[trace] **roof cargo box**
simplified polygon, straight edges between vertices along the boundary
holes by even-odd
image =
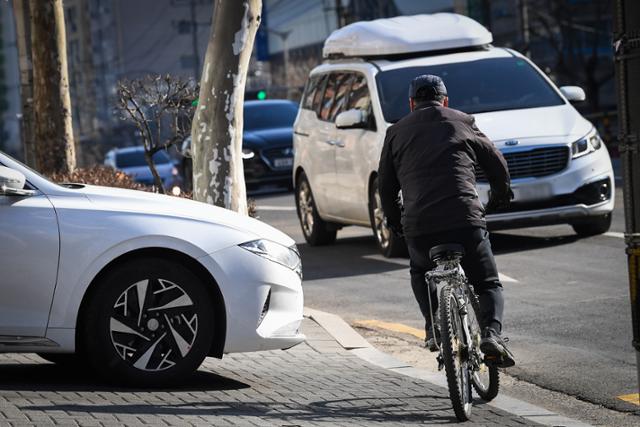
[[[324,43],[323,54],[324,58],[357,57],[380,57],[469,48],[478,48],[492,43],[492,34],[483,26],[474,20],[462,15],[451,13],[438,13],[409,16],[400,16],[392,18],[358,22],[348,25],[333,32]]]

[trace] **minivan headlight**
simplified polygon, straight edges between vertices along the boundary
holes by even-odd
[[[240,247],[264,258],[282,265],[296,272],[301,279],[302,277],[302,266],[300,256],[295,245],[288,247],[269,240],[261,239],[239,244]]]
[[[572,143],[571,149],[572,151],[572,158],[577,158],[586,155],[595,151],[601,148],[603,144],[602,140],[598,134],[597,130],[593,129],[588,135],[581,139]]]

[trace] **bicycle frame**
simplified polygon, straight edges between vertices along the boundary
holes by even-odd
[[[460,318],[464,335],[465,345],[466,359],[471,363],[473,370],[479,370],[481,362],[483,358],[479,348],[479,343],[475,343],[470,331],[468,319],[468,315],[469,295],[474,295],[474,291],[472,286],[466,278],[459,262],[459,258],[436,260],[436,268],[426,273],[427,284],[433,283],[437,286],[440,282],[446,282],[445,286],[450,286],[454,288],[454,293],[457,299]],[[437,359],[439,364],[438,368],[440,371],[443,367],[442,347],[436,344],[439,352]],[[433,314],[433,308],[430,293],[428,291],[432,329],[435,325]]]

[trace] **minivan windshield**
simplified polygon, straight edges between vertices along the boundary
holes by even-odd
[[[408,89],[410,81],[418,75],[429,74],[440,76],[446,85],[449,98],[449,106],[469,114],[506,110],[521,109],[561,105],[564,101],[547,82],[542,75],[525,60],[515,57],[494,58],[463,62],[395,69],[378,73],[376,78],[383,114],[387,122],[394,123],[409,113],[408,98]]]

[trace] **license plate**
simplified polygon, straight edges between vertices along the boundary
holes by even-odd
[[[512,189],[514,193],[514,201],[529,201],[545,199],[551,197],[551,187],[547,184],[540,184],[532,183],[518,186],[514,186]]]
[[[273,163],[274,167],[278,168],[291,167],[293,164],[293,158],[276,158]]]

